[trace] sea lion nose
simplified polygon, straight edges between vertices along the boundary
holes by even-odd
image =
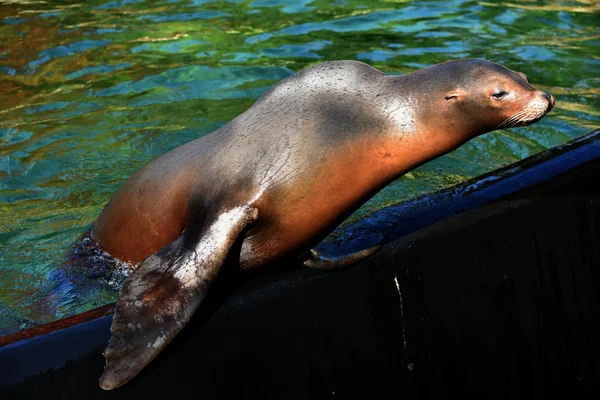
[[[550,94],[546,92],[542,92],[542,97],[546,99],[547,100],[549,104],[549,108],[548,111],[550,111],[554,106],[555,105],[555,101],[554,97]]]

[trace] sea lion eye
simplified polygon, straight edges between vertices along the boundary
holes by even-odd
[[[505,97],[508,93],[504,91],[501,91],[494,93],[491,97],[497,100],[500,100]]]

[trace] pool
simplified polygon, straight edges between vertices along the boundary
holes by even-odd
[[[0,335],[93,308],[116,299],[117,292],[100,289],[81,296],[48,295],[55,288],[52,275],[72,241],[88,228],[118,186],[144,163],[173,148],[215,130],[249,107],[269,86],[299,70],[322,61],[345,59],[362,60],[390,74],[404,74],[438,62],[465,57],[484,58],[526,73],[534,86],[552,93],[558,99],[555,109],[534,126],[494,132],[473,140],[461,148],[402,177],[382,191],[351,218],[429,191],[450,186],[576,137],[600,126],[600,29],[596,26],[600,6],[594,1],[516,1],[506,2],[466,1],[230,1],[100,0],[83,2],[18,0],[0,5]]]

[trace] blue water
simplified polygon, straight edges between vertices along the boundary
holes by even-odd
[[[413,171],[389,186],[358,212],[355,217],[385,205],[457,183],[564,142],[600,126],[599,88],[600,66],[600,36],[597,1],[418,1],[383,2],[367,1],[115,1],[97,0],[78,3],[66,1],[15,1],[0,6],[0,335],[99,306],[116,298],[116,292],[96,290],[79,297],[71,295],[65,286],[53,293],[52,275],[72,241],[86,230],[121,183],[146,162],[171,149],[218,128],[249,107],[270,85],[317,62],[341,59],[362,60],[388,73],[403,74],[442,61],[466,57],[484,58],[526,73],[534,86],[552,93],[558,102],[551,114],[531,127],[495,132],[478,138],[454,152]]]

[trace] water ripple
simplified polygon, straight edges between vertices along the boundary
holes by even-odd
[[[0,7],[0,334],[84,310],[114,299],[115,293],[98,291],[76,300],[67,286],[54,290],[51,284],[53,272],[73,239],[85,231],[120,184],[147,161],[175,147],[214,130],[244,111],[272,84],[321,60],[362,59],[391,74],[407,73],[438,62],[464,57],[485,58],[527,73],[534,86],[553,92],[558,102],[552,113],[535,126],[488,134],[412,172],[387,187],[355,215],[426,192],[457,183],[568,140],[600,126],[600,34],[597,21],[598,1],[552,1],[535,0],[499,2],[460,0],[423,2],[350,0],[339,1],[245,0],[218,1],[202,0],[98,0],[83,2],[10,0]],[[52,310],[39,306],[51,300]]]

